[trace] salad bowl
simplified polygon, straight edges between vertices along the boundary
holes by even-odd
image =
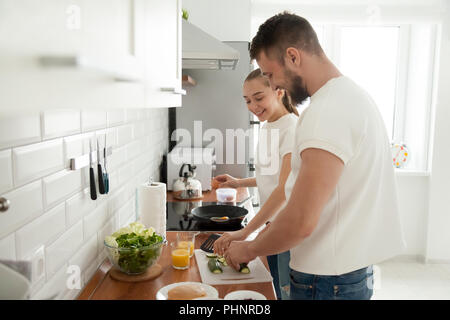
[[[166,238],[154,232],[153,228],[146,229],[145,226],[138,222],[134,222],[127,227],[121,229],[111,235],[105,238],[104,244],[107,250],[109,260],[117,269],[129,275],[136,275],[144,273],[149,268],[155,264],[159,258],[161,254],[163,246],[167,244]]]

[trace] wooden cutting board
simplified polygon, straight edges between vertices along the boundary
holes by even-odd
[[[222,267],[223,273],[219,274],[215,274],[210,271],[207,265],[208,263],[208,259],[204,251],[197,248],[194,252],[199,272],[203,283],[212,285],[235,284],[266,282],[271,282],[273,279],[271,275],[262,262],[259,257],[249,263],[248,266],[250,270],[250,273],[246,274],[241,273],[235,270],[231,266]]]
[[[154,279],[158,277],[162,274],[162,269],[161,265],[157,264],[156,264],[151,267],[145,272],[141,274],[137,275],[128,275],[122,272],[114,267],[110,270],[110,274],[111,278],[112,278],[119,281],[128,282],[135,282],[146,281]]]

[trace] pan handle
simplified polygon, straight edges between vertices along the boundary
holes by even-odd
[[[243,207],[244,204],[253,198],[253,196],[251,195],[245,199],[244,200],[237,203],[236,202],[236,206],[241,207]]]

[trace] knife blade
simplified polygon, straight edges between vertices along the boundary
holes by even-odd
[[[99,193],[101,194],[105,194],[104,175],[101,163],[100,156],[100,149],[98,139],[96,139],[97,145],[97,171],[99,187]]]

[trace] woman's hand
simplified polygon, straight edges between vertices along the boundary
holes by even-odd
[[[244,240],[248,237],[247,236],[246,232],[242,229],[237,231],[224,233],[221,237],[214,242],[214,252],[218,255],[222,257],[232,241],[239,241]]]
[[[213,188],[238,188],[239,186],[239,181],[240,179],[235,178],[227,174],[225,174],[214,177],[212,183]]]

